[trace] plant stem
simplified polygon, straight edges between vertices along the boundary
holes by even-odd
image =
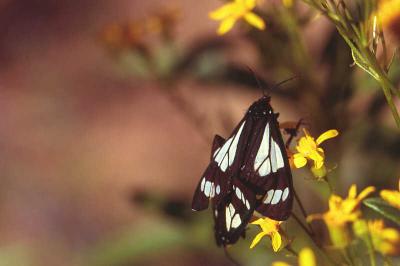
[[[324,258],[332,265],[340,265],[334,261],[326,252],[320,244],[314,239],[315,234],[311,233],[307,228],[293,212],[292,211],[292,216],[303,230],[309,237],[314,244],[318,249]]]
[[[290,253],[296,257],[298,257],[298,252],[295,251],[295,249],[294,251],[290,245],[288,245],[284,248]]]
[[[301,221],[297,216],[298,215],[295,215],[292,211],[292,216],[296,221],[302,228],[309,237],[312,238],[314,237],[314,233],[309,230]]]
[[[308,216],[302,203],[295,190],[296,189],[293,189],[293,193],[296,200],[305,219],[307,219],[307,215]],[[308,232],[309,231],[311,235],[315,235],[315,234],[313,230],[311,225],[307,223],[308,228]]]

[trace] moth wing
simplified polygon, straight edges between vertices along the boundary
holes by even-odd
[[[246,139],[245,135],[247,126],[245,116],[234,130],[230,137],[226,140],[217,135],[214,138],[212,148],[211,161],[208,166],[198,184],[192,201],[192,210],[199,211],[208,208],[211,197],[216,204],[227,194],[230,189],[231,177],[239,172],[241,164],[241,159],[243,155],[243,151],[245,147]]]
[[[241,176],[255,187],[257,195],[262,198],[260,205],[255,209],[261,214],[275,220],[286,220],[289,216],[291,212],[293,199],[292,194],[293,190],[292,183],[292,177],[288,160],[285,146],[279,129],[279,125],[276,119],[276,115],[273,113],[262,118],[253,118],[254,131],[253,136],[250,140]]]
[[[236,243],[241,236],[244,236],[246,227],[252,216],[256,203],[256,197],[253,191],[239,179],[235,177],[232,184],[232,189],[227,196],[223,198],[219,204],[213,206],[213,213],[215,224],[215,236],[218,247]]]
[[[270,127],[271,137],[270,142],[272,142],[270,153],[270,161],[272,170],[276,169],[272,166],[277,164],[276,170],[269,178],[268,182],[264,185],[265,195],[255,210],[268,218],[281,221],[287,220],[291,214],[293,203],[293,184],[289,161],[287,155],[286,150],[279,128],[278,122],[274,123],[270,123]]]
[[[215,179],[215,175],[218,169],[216,164],[210,163],[199,182],[195,191],[194,196],[192,202],[192,210],[199,211],[208,208],[210,198],[214,189],[214,193],[215,191],[216,184],[214,183]],[[215,135],[212,146],[211,153],[211,163],[213,159],[214,154],[217,150],[221,148],[225,141],[225,139],[218,135]]]

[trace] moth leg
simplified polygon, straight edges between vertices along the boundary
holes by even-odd
[[[285,145],[286,149],[288,149],[292,141],[297,135],[301,126],[306,124],[303,118],[301,118],[297,123],[293,122],[284,122],[280,124],[280,129],[283,129],[284,134],[289,135],[288,139],[286,141]]]

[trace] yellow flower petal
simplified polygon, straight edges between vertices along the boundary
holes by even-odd
[[[319,145],[326,140],[332,138],[336,137],[339,133],[338,131],[333,129],[334,130],[329,130],[325,132],[318,137],[316,141],[317,145]]]
[[[265,232],[260,232],[260,233],[256,235],[252,242],[250,246],[250,250],[251,249],[260,242],[260,241],[263,237],[267,235],[267,233]]]
[[[371,186],[370,186],[366,188],[359,194],[360,195],[356,198],[360,201],[361,201],[365,198],[370,194],[374,192],[375,191],[375,187]]]
[[[324,157],[320,155],[317,151],[314,150],[310,152],[308,157],[312,160],[314,161],[315,168],[318,169],[322,167],[324,162]]]
[[[293,162],[296,168],[300,168],[306,165],[307,161],[305,157],[300,153],[296,153],[295,155],[294,153],[293,159],[294,157]]]
[[[265,28],[265,23],[262,19],[262,18],[257,15],[256,14],[252,12],[248,12],[244,17],[247,22],[251,25],[260,30],[264,30]]]
[[[273,266],[289,266],[291,265],[287,263],[282,261],[278,261],[274,262],[270,265]]]
[[[299,266],[316,266],[316,261],[315,256],[313,252],[310,248],[304,248],[300,251],[299,256]]]
[[[231,30],[234,25],[236,21],[236,19],[232,18],[227,18],[222,21],[217,31],[218,34],[221,35],[222,35],[226,33]]]
[[[391,190],[382,190],[380,193],[380,195],[382,198],[384,200],[394,207],[400,209],[400,193],[399,191]]]
[[[271,236],[272,244],[272,245],[274,252],[275,252],[279,251],[282,244],[282,240],[281,235],[277,232],[273,232]]]
[[[351,198],[355,199],[357,194],[357,188],[355,184],[352,184],[349,190],[348,194],[348,198]]]
[[[243,2],[246,7],[250,10],[251,10],[256,7],[256,3],[257,4],[256,0],[238,0],[242,2]]]
[[[209,12],[209,17],[214,20],[222,20],[230,16],[235,10],[235,5],[232,3],[228,3],[230,4],[226,4],[219,8],[213,11]]]
[[[293,0],[282,0],[283,5],[287,8],[289,8],[293,6]]]
[[[396,242],[400,241],[400,233],[395,229],[391,228],[387,228],[382,232],[381,236],[386,240],[393,241],[391,242]]]

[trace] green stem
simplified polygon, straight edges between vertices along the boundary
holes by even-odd
[[[298,252],[295,251],[295,249],[294,251],[290,245],[287,245],[285,248],[287,251],[296,257],[298,257]]]
[[[384,93],[387,102],[394,118],[396,123],[397,127],[400,128],[400,117],[397,109],[394,103],[393,98],[393,94],[400,98],[400,94],[399,90],[396,89],[387,76],[387,75],[382,69],[377,62],[375,57],[372,57],[369,50],[368,51],[364,51],[366,58],[371,65],[374,71],[378,76],[378,80],[377,80],[381,87]]]

